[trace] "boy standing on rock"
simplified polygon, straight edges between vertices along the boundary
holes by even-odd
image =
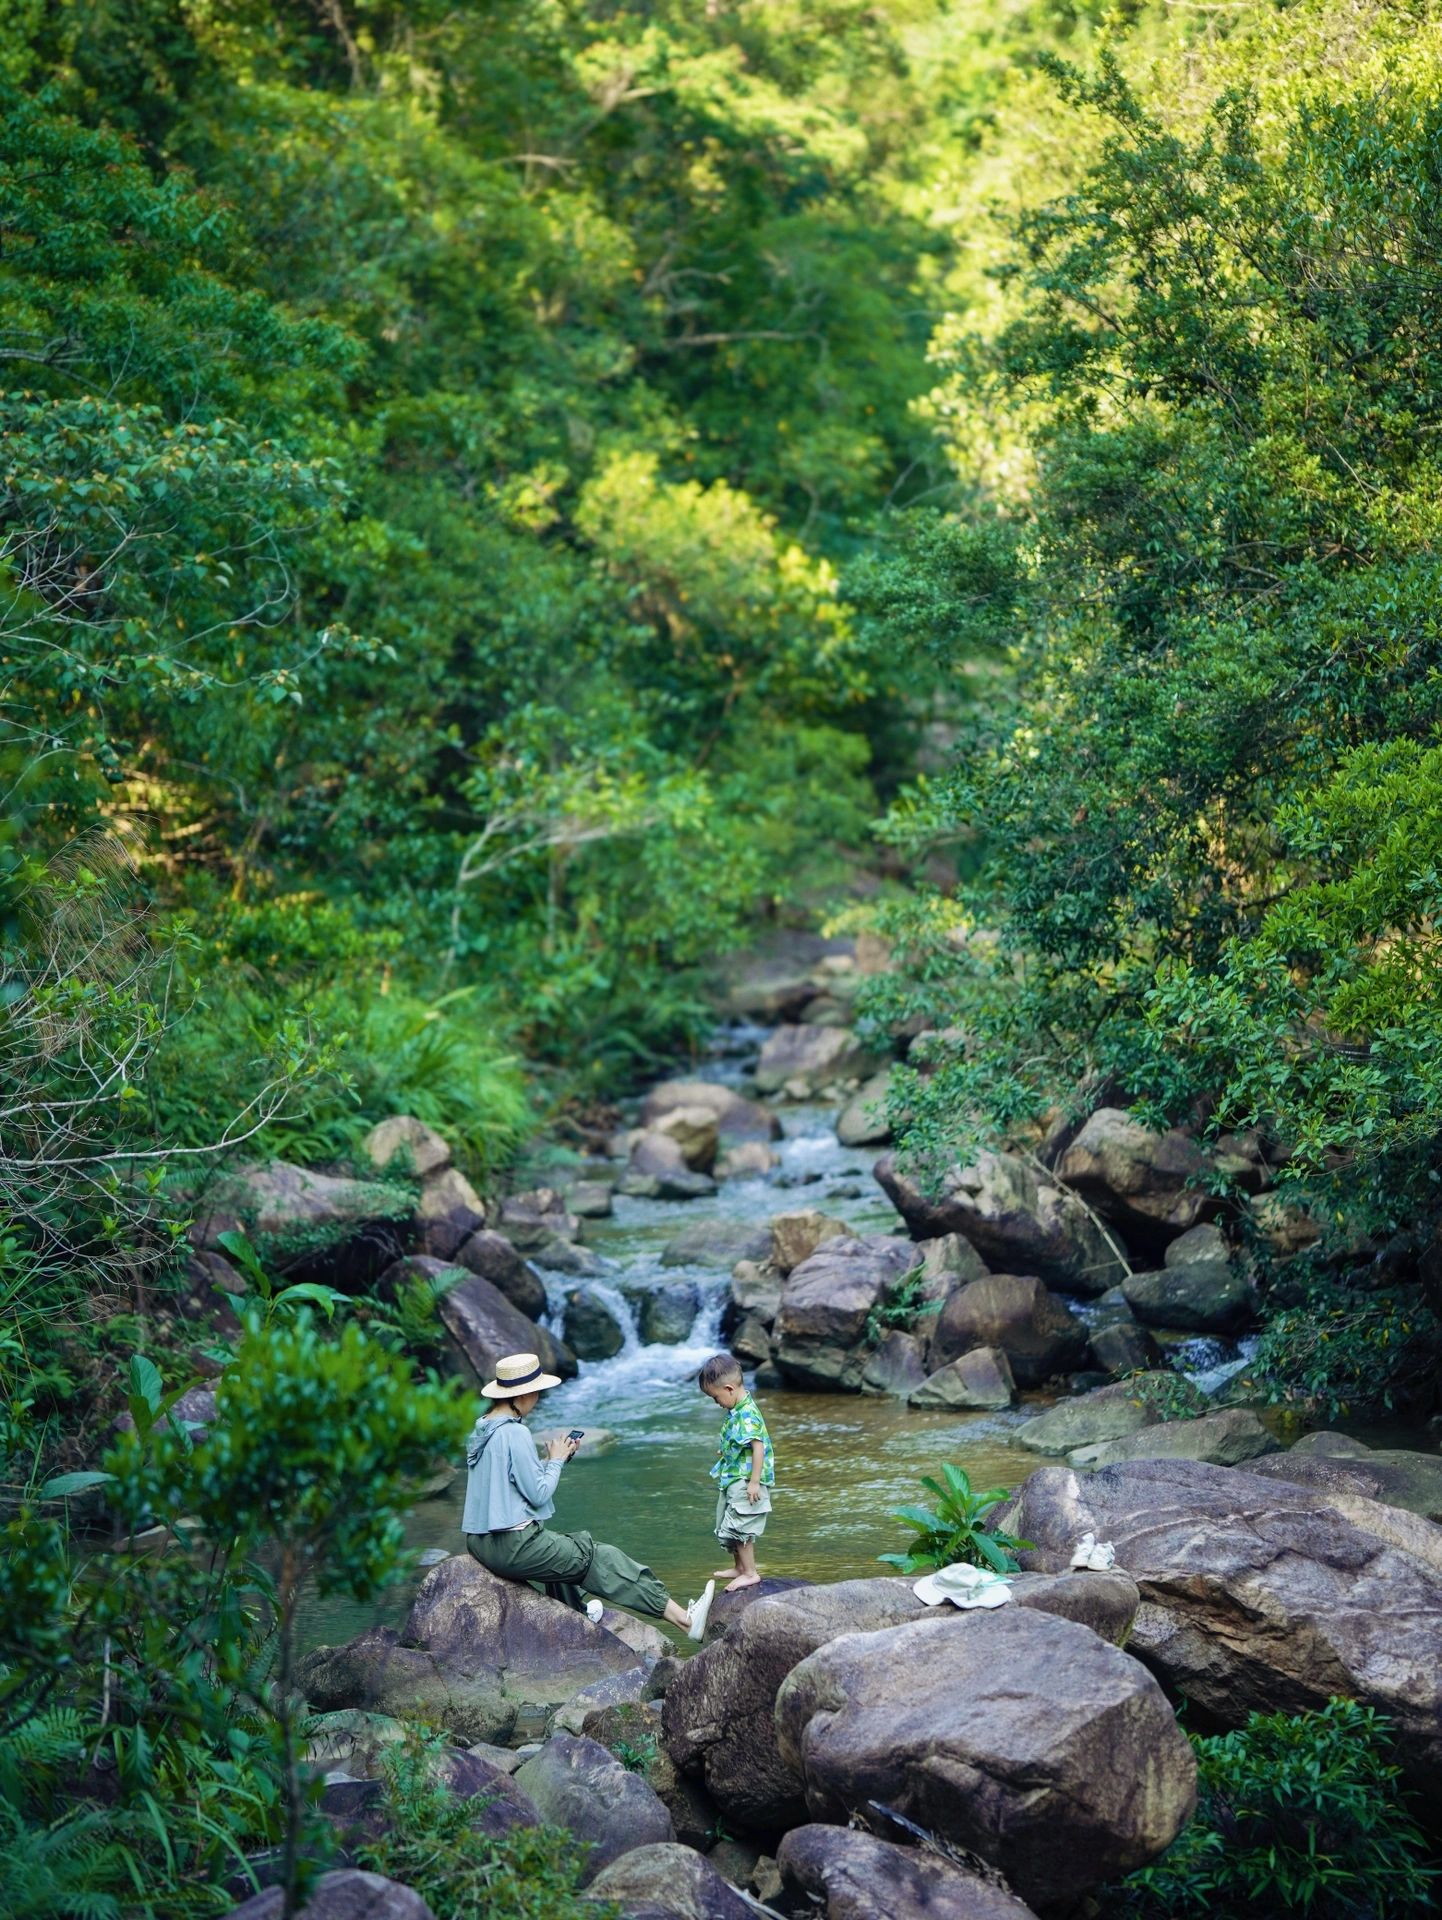
[[[772,1505],[770,1491],[774,1484],[774,1453],[765,1421],[744,1383],[741,1366],[731,1354],[717,1354],[707,1361],[697,1378],[702,1391],[727,1413],[718,1440],[718,1459],[709,1472],[719,1485],[715,1530],[717,1539],[733,1556],[735,1577],[729,1581],[725,1591],[736,1591],[760,1584],[756,1563],[756,1543],[764,1529]],[[729,1570],[719,1569],[716,1578]]]

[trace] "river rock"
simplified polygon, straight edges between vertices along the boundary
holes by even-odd
[[[1359,1496],[1409,1511],[1434,1522],[1442,1522],[1442,1455],[1397,1449],[1373,1449],[1347,1435],[1318,1431],[1308,1435],[1288,1451],[1254,1462],[1250,1471],[1294,1482],[1319,1493]]]
[[[726,1145],[749,1141],[764,1142],[781,1138],[783,1129],[780,1119],[772,1109],[759,1102],[746,1099],[729,1086],[697,1079],[684,1079],[662,1082],[647,1094],[641,1108],[642,1125],[649,1127],[677,1108],[703,1108],[710,1112],[716,1124],[721,1142]]]
[[[715,1192],[715,1181],[707,1174],[689,1167],[679,1143],[669,1135],[652,1130],[645,1133],[633,1144],[627,1171],[618,1184],[618,1191],[632,1197],[659,1199],[684,1200],[704,1197]]]
[[[649,1124],[641,1138],[660,1136],[673,1140],[680,1149],[685,1164],[695,1171],[710,1173],[714,1167],[719,1149],[719,1132],[717,1118],[710,1108],[703,1106],[683,1106],[670,1109],[658,1119]]]
[[[776,1587],[762,1596],[727,1595],[727,1601],[747,1601],[722,1623],[721,1635],[672,1675],[663,1704],[663,1727],[668,1753],[681,1771],[701,1774],[724,1815],[743,1829],[769,1834],[797,1824],[806,1817],[802,1782],[781,1758],[776,1742],[774,1707],[782,1680],[808,1654],[844,1634],[871,1631],[926,1617],[930,1611],[914,1596],[910,1579],[876,1578],[813,1586]],[[1036,1580],[1020,1575],[1013,1582],[1014,1604],[1075,1618],[1115,1642],[1126,1638],[1137,1607],[1137,1586],[1123,1573],[1088,1573]]]
[[[796,1665],[779,1690],[775,1712],[780,1757],[805,1783],[806,1803],[817,1818],[840,1822],[878,1801],[997,1867],[1025,1899],[1056,1906],[1145,1865],[1164,1851],[1190,1818],[1196,1803],[1196,1759],[1162,1690],[1140,1663],[1077,1623],[1011,1605],[839,1638]]]
[[[492,1283],[478,1276],[471,1276],[438,1300],[438,1315],[482,1384],[493,1378],[496,1360],[515,1353],[534,1352],[545,1369],[563,1379],[574,1377],[578,1370],[575,1353],[553,1335],[518,1311]]]
[[[612,1309],[591,1289],[577,1289],[566,1296],[563,1324],[566,1341],[580,1361],[594,1362],[609,1359],[621,1351],[625,1343],[625,1331]]]
[[[867,1833],[827,1824],[812,1824],[793,1829],[782,1842],[777,1859],[788,1892],[807,1904],[800,1910],[814,1912],[828,1920],[939,1920],[1036,1920],[1032,1910],[1001,1887],[932,1853],[888,1843]]]
[[[1277,1258],[1290,1258],[1317,1244],[1323,1234],[1318,1221],[1304,1208],[1285,1201],[1278,1194],[1264,1193],[1252,1198],[1247,1204],[1254,1230]]]
[[[400,1115],[384,1119],[368,1133],[361,1147],[375,1170],[408,1173],[422,1180],[449,1167],[452,1159],[451,1147],[439,1133],[412,1116]]]
[[[731,1321],[753,1315],[769,1328],[773,1324],[780,1309],[782,1278],[769,1261],[740,1260],[733,1268],[727,1305],[723,1311],[723,1331]]]
[[[1261,1474],[1176,1459],[1114,1465],[1087,1477],[1060,1466],[1031,1475],[998,1523],[1036,1543],[1026,1565],[1062,1566],[1085,1531],[1114,1545],[1117,1563],[1135,1577],[1143,1598],[1130,1646],[1169,1686],[1223,1726],[1240,1727],[1251,1711],[1298,1713],[1318,1709],[1337,1693],[1374,1707],[1392,1721],[1408,1774],[1435,1792],[1442,1783],[1442,1552],[1437,1529],[1409,1514],[1355,1497],[1345,1518],[1331,1497]]]
[[[1146,1127],[1118,1108],[1102,1107],[1092,1114],[1060,1159],[1057,1174],[1108,1219],[1113,1220],[1146,1245],[1160,1246],[1215,1214],[1220,1201],[1206,1189],[1212,1162],[1193,1138],[1177,1130],[1159,1132]]]
[[[1011,1406],[1016,1398],[1015,1381],[1005,1352],[997,1348],[982,1347],[974,1349],[932,1373],[910,1394],[909,1405],[922,1410],[993,1410]]]
[[[436,1258],[450,1260],[467,1237],[486,1225],[486,1211],[484,1203],[464,1175],[455,1167],[447,1167],[428,1177],[422,1184],[415,1211],[423,1251]]]
[[[190,1230],[191,1243],[201,1252],[220,1252],[216,1235],[237,1225],[248,1235],[267,1270],[293,1283],[309,1282],[344,1287],[369,1286],[406,1247],[415,1205],[410,1191],[400,1183],[354,1179],[314,1172],[277,1160],[227,1171],[212,1178],[195,1204],[196,1219]]]
[[[623,1920],[751,1920],[753,1910],[705,1858],[679,1843],[640,1844],[595,1876],[589,1889],[594,1898],[617,1902]]]
[[[700,1307],[700,1292],[694,1282],[678,1281],[647,1292],[642,1296],[639,1314],[639,1334],[644,1344],[677,1345],[684,1343],[691,1331]]]
[[[1123,1293],[1137,1319],[1149,1325],[1199,1332],[1234,1333],[1255,1320],[1256,1300],[1250,1283],[1226,1263],[1206,1261],[1130,1275],[1122,1283]]]
[[[835,1238],[828,1240],[784,1279],[775,1329],[775,1360],[786,1379],[811,1387],[829,1387],[844,1391],[859,1391],[868,1356],[863,1344],[869,1316],[893,1285],[917,1264],[916,1248],[908,1241],[886,1235]]]
[[[1166,1267],[1191,1265],[1201,1263],[1226,1263],[1232,1258],[1232,1251],[1220,1227],[1213,1221],[1207,1221],[1184,1232],[1168,1243],[1163,1258]]]
[[[956,1232],[969,1241],[989,1268],[1034,1274],[1070,1291],[1094,1297],[1122,1278],[1125,1268],[1116,1251],[1076,1199],[1016,1155],[983,1151],[970,1166],[950,1169],[943,1177],[941,1193],[933,1197],[897,1168],[894,1156],[886,1153],[875,1163],[875,1176],[915,1236],[924,1239]]]
[[[729,1327],[724,1336],[727,1348],[744,1366],[758,1368],[771,1362],[773,1349],[771,1335],[765,1324],[754,1315],[745,1315]]]
[[[1101,1327],[1093,1326],[1090,1335],[1092,1362],[1103,1372],[1117,1376],[1156,1370],[1161,1362],[1161,1350],[1152,1335],[1129,1317]]]
[[[718,1180],[742,1180],[768,1176],[780,1163],[780,1156],[770,1147],[761,1141],[744,1141],[725,1149],[717,1163],[715,1173]]]
[[[917,1335],[895,1329],[884,1331],[866,1358],[861,1378],[863,1392],[892,1394],[904,1398],[914,1393],[926,1379],[925,1344]]]
[[[568,1212],[579,1219],[601,1219],[611,1217],[614,1211],[612,1188],[609,1180],[583,1179],[568,1184],[565,1190],[565,1200]]]
[[[539,1276],[505,1236],[493,1230],[484,1229],[471,1233],[460,1245],[454,1257],[455,1264],[488,1281],[500,1291],[518,1311],[533,1320],[538,1320],[547,1308],[546,1289]]]
[[[610,1675],[579,1690],[551,1715],[548,1733],[561,1732],[595,1738],[587,1723],[601,1713],[632,1707],[640,1710],[645,1700],[650,1670],[644,1661],[622,1673]]]
[[[550,1248],[555,1241],[572,1242],[578,1238],[580,1221],[566,1206],[564,1196],[552,1187],[542,1187],[511,1195],[502,1202],[496,1223],[499,1231],[522,1253],[539,1254]]]
[[[342,1771],[356,1778],[380,1777],[387,1750],[407,1737],[404,1725],[389,1715],[351,1709],[310,1716],[305,1725],[306,1754],[305,1761],[308,1771],[322,1773]]]
[[[850,1027],[797,1024],[776,1026],[763,1045],[755,1074],[755,1084],[763,1094],[785,1090],[800,1097],[814,1096],[835,1083],[866,1078],[880,1067],[876,1053],[862,1043]]]
[[[943,1295],[958,1285],[984,1278],[988,1270],[977,1251],[965,1237],[955,1232],[922,1241],[922,1279],[927,1282],[945,1283]]]
[[[185,1390],[170,1406],[168,1418],[189,1431],[195,1440],[199,1440],[217,1419],[217,1402],[216,1389],[213,1384],[202,1382]],[[117,1430],[126,1431],[134,1428],[133,1416],[124,1410],[117,1418],[115,1423]]]
[[[1062,1401],[1016,1430],[1013,1436],[1020,1444],[1038,1453],[1064,1455],[1078,1447],[1117,1440],[1157,1424],[1162,1419],[1161,1406],[1168,1405],[1200,1412],[1207,1406],[1206,1396],[1181,1376],[1163,1369]]]
[[[375,1626],[341,1647],[319,1646],[300,1661],[299,1689],[319,1712],[350,1707],[437,1723],[462,1740],[504,1742],[542,1728],[549,1712],[589,1684],[635,1667],[636,1653],[603,1628],[521,1583],[498,1580],[464,1554],[434,1567],[421,1584],[402,1632]]]
[[[581,1877],[586,1884],[613,1861],[636,1848],[673,1840],[672,1819],[650,1786],[638,1774],[625,1769],[618,1760],[597,1742],[578,1735],[556,1734],[516,1772],[516,1784],[530,1798],[547,1824],[564,1827],[591,1846]]]
[[[979,1347],[999,1348],[1005,1353],[1017,1384],[1030,1387],[1080,1366],[1085,1358],[1089,1339],[1084,1324],[1036,1277],[992,1273],[951,1293],[939,1315],[931,1340],[931,1364],[940,1367]]]
[[[891,1129],[886,1110],[886,1101],[890,1075],[888,1069],[870,1077],[839,1114],[836,1123],[837,1139],[842,1146],[855,1148],[871,1145],[884,1145],[891,1140]]]
[[[1071,1464],[1100,1467],[1130,1460],[1175,1459],[1209,1462],[1220,1466],[1235,1466],[1278,1450],[1279,1443],[1250,1409],[1237,1407],[1212,1412],[1197,1418],[1167,1421],[1100,1444],[1083,1446],[1069,1453]]]
[[[771,1245],[770,1229],[764,1225],[726,1218],[707,1218],[688,1223],[663,1246],[660,1256],[662,1266],[697,1266],[721,1269],[732,1268],[739,1260],[762,1261],[769,1256]]]
[[[829,1217],[816,1210],[799,1210],[774,1215],[770,1222],[769,1264],[783,1277],[810,1258],[824,1242],[837,1237],[856,1237],[852,1228],[841,1220]]]
[[[418,1893],[381,1875],[347,1867],[321,1874],[307,1902],[296,1911],[296,1920],[437,1920],[432,1909]],[[279,1885],[265,1888],[232,1910],[225,1920],[280,1920],[284,1910],[284,1890]]]

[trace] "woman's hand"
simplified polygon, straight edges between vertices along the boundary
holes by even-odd
[[[564,1435],[547,1441],[546,1453],[549,1460],[557,1460],[568,1461],[573,1458],[579,1444]]]

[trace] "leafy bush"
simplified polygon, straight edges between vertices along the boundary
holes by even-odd
[[[587,1849],[571,1832],[553,1827],[522,1828],[495,1838],[476,1829],[474,1805],[455,1796],[433,1768],[439,1740],[413,1729],[386,1753],[385,1831],[358,1848],[358,1864],[414,1888],[429,1904],[440,1920],[458,1920],[471,1915],[505,1916],[505,1920],[615,1920],[615,1904],[587,1900],[578,1881]]]
[[[1442,1323],[1413,1288],[1367,1293],[1323,1283],[1314,1287],[1301,1305],[1269,1313],[1248,1372],[1271,1402],[1302,1403],[1331,1420],[1344,1416],[1378,1416],[1399,1405],[1421,1403],[1435,1393],[1437,1355],[1442,1349]]]
[[[942,1302],[939,1298],[927,1298],[926,1282],[919,1268],[888,1285],[868,1314],[863,1335],[866,1345],[876,1345],[884,1331],[892,1329],[911,1331],[920,1319],[939,1313]]]
[[[974,1492],[964,1470],[950,1463],[943,1463],[944,1486],[932,1477],[924,1476],[919,1484],[937,1499],[936,1511],[909,1505],[895,1510],[891,1516],[912,1529],[917,1537],[906,1552],[878,1555],[881,1561],[908,1575],[962,1562],[1004,1573],[1017,1570],[1016,1554],[1033,1544],[985,1524],[987,1516],[1010,1497],[1005,1488]]]
[[[1307,1916],[1307,1920],[1392,1920],[1430,1910],[1438,1871],[1427,1864],[1425,1842],[1398,1795],[1398,1768],[1387,1759],[1388,1724],[1370,1709],[1335,1698],[1321,1711],[1294,1716],[1251,1714],[1244,1728],[1217,1736],[1191,1735],[1199,1770],[1199,1802],[1196,1817],[1161,1860],[1129,1878],[1123,1888],[1124,1909],[1141,1920],[1186,1920],[1187,1916],[1228,1916],[1230,1920],[1275,1920],[1275,1916]]]

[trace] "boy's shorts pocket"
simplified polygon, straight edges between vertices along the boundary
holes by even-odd
[[[772,1505],[770,1489],[763,1485],[760,1490],[760,1498],[754,1505],[747,1496],[747,1481],[743,1480],[732,1483],[724,1489],[724,1497],[729,1511],[746,1516],[754,1516],[770,1513]]]

